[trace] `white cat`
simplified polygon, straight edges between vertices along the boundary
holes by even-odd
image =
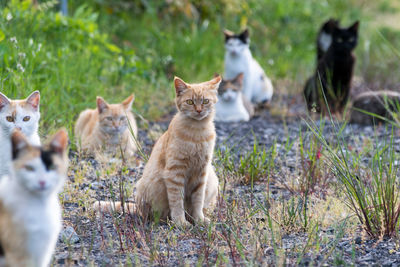
[[[58,237],[61,227],[61,209],[58,199],[58,195],[66,178],[68,163],[67,149],[68,141],[67,133],[63,130],[58,131],[45,147],[32,146],[20,131],[16,130],[11,136],[13,162],[13,174],[3,177],[0,181],[0,250],[5,255],[0,262],[5,261],[5,266],[25,266],[44,267],[49,265]]]
[[[237,35],[227,30],[224,31],[225,37],[225,46],[226,50],[225,55],[225,73],[224,75],[226,79],[232,79],[240,73],[244,73],[244,81],[243,92],[247,99],[254,103],[264,103],[271,100],[273,93],[273,87],[270,79],[265,74],[263,70],[256,60],[252,56],[249,46],[249,33],[247,29]]]
[[[40,114],[39,108],[40,98],[40,93],[36,90],[26,100],[12,100],[8,98],[4,94],[0,93],[0,152],[1,150],[0,157],[0,177],[9,173],[10,168],[11,154],[10,155],[11,147],[10,138],[14,129],[19,129],[28,139],[31,144],[36,145],[40,145],[40,139],[38,133]]]
[[[215,120],[218,121],[232,122],[247,121],[254,115],[254,108],[250,101],[242,94],[243,80],[244,76],[242,72],[233,79],[229,80],[224,79],[220,84],[218,91],[218,101],[216,104],[216,111]]]

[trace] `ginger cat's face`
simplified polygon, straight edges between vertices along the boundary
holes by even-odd
[[[27,136],[31,135],[37,131],[40,115],[39,108],[40,94],[38,91],[34,91],[28,98],[24,100],[11,100],[4,95],[5,94],[0,93],[0,129],[4,134],[4,136],[11,136],[14,129],[18,129]]]
[[[32,193],[46,195],[59,189],[63,183],[66,175],[68,164],[67,148],[68,142],[68,137],[66,131],[62,130],[58,131],[46,146],[42,147],[38,147],[30,145],[25,137],[20,131],[16,130],[12,135],[13,165],[15,174],[15,178],[23,188]]]
[[[176,92],[176,103],[178,110],[186,116],[199,121],[204,119],[208,117],[209,115],[214,113],[214,107],[216,102],[218,101],[217,94],[218,87],[221,81],[221,77],[219,76],[210,81],[198,84],[191,84],[185,83],[181,78],[175,77],[174,81]]]
[[[122,133],[129,128],[129,123],[127,117],[127,112],[130,112],[134,98],[134,96],[132,95],[129,97],[120,104],[108,104],[102,97],[97,97],[97,106],[99,114],[99,123],[101,131],[110,135],[117,135]]]

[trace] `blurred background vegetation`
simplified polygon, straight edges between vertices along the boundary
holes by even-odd
[[[226,28],[235,31],[248,27],[251,33],[251,49],[253,54],[274,82],[277,93],[294,94],[300,93],[305,80],[313,71],[315,63],[315,38],[321,23],[331,17],[340,18],[342,25],[348,25],[356,20],[361,20],[360,39],[356,50],[357,58],[356,74],[367,83],[378,83],[383,86],[400,83],[398,48],[400,40],[400,3],[396,0],[371,1],[367,0],[219,0],[68,0],[68,17],[59,14],[59,3],[55,0],[38,1],[0,0],[0,65],[1,91],[11,98],[25,98],[32,90],[40,90],[42,95],[41,109],[42,113],[41,131],[43,135],[60,126],[65,126],[72,131],[74,121],[81,110],[95,107],[95,96],[100,95],[110,102],[119,102],[133,92],[136,96],[134,110],[148,120],[158,119],[167,112],[172,110],[174,93],[171,82],[175,74],[187,81],[192,82],[210,79],[215,72],[223,73],[224,44],[222,31]]]

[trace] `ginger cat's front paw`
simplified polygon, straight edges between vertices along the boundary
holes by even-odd
[[[177,217],[173,217],[172,219],[173,223],[175,223],[178,227],[182,227],[185,228],[191,226],[191,224],[186,220],[185,216],[181,216]]]

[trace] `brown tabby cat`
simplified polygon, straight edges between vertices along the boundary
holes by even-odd
[[[149,214],[149,209],[153,213],[160,215],[161,219],[166,219],[169,215],[173,221],[179,225],[189,225],[185,215],[192,220],[200,222],[210,222],[204,215],[204,209],[211,207],[215,203],[218,190],[218,179],[211,164],[216,135],[213,121],[214,115],[214,106],[217,101],[217,91],[222,78],[219,76],[209,81],[197,84],[189,84],[176,77],[174,80],[176,92],[176,105],[179,111],[172,120],[167,131],[160,138],[156,143],[144,170],[143,177],[136,183],[138,212],[144,216]],[[116,203],[116,209],[120,208],[120,203]],[[102,208],[105,203],[100,203]]]
[[[75,135],[77,139],[77,143],[81,148],[85,152],[92,155],[102,151],[114,154],[122,150],[126,156],[132,156],[137,148],[134,139],[131,134],[130,128],[131,128],[135,137],[137,136],[137,128],[135,119],[131,111],[132,104],[134,99],[134,95],[131,95],[120,104],[108,104],[102,97],[97,97],[97,109],[87,109],[80,114],[76,123],[75,130]]]

